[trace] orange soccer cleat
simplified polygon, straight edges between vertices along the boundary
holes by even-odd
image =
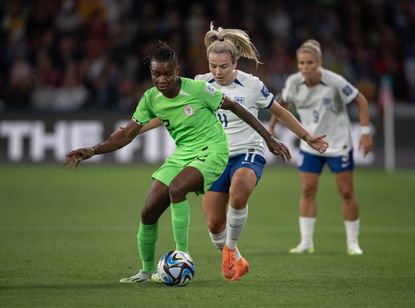
[[[249,268],[249,264],[246,259],[241,256],[237,262],[235,257],[236,251],[235,249],[230,249],[225,245],[223,249],[222,268],[222,272],[225,278],[229,279],[233,281],[238,281],[241,277],[247,273]]]
[[[222,272],[224,277],[228,279],[232,279],[236,272],[235,269],[236,269],[235,264],[236,266],[235,254],[235,250],[237,249],[229,249],[225,243],[222,253]]]
[[[247,273],[249,268],[249,264],[246,260],[246,259],[241,256],[239,260],[235,263],[235,273],[231,280],[233,281],[237,281],[240,280],[241,277]]]

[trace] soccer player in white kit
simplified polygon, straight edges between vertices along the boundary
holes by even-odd
[[[251,128],[233,114],[226,110],[218,109],[216,113],[224,128],[229,142],[230,156],[228,164],[224,172],[203,197],[203,206],[208,225],[210,237],[214,245],[222,251],[222,272],[226,279],[239,280],[248,270],[249,264],[240,254],[236,245],[245,224],[248,213],[248,200],[262,174],[265,163],[263,142],[261,137]],[[263,82],[256,77],[236,69],[238,58],[245,57],[259,63],[257,50],[251,42],[249,37],[244,31],[237,29],[214,28],[211,23],[211,30],[205,34],[205,43],[210,73],[195,76],[195,79],[206,81],[247,108],[254,115],[258,118],[258,109],[268,109],[288,128],[303,140],[316,153],[324,153],[328,145],[324,138],[326,133],[322,132],[318,137],[310,135],[294,116],[275,101],[273,94],[269,92]]]
[[[307,144],[301,140],[300,149],[301,159],[298,163],[300,174],[301,189],[299,227],[300,227],[301,241],[290,253],[314,253],[313,235],[317,209],[316,197],[320,175],[326,163],[335,175],[337,187],[342,200],[342,208],[347,240],[347,254],[352,255],[360,255],[364,252],[360,248],[358,239],[360,226],[359,215],[359,206],[355,194],[353,184],[353,175],[354,163],[353,156],[351,126],[347,111],[346,105],[354,101],[357,105],[361,130],[359,148],[366,156],[373,148],[371,135],[367,100],[357,89],[341,76],[322,67],[322,55],[320,44],[314,40],[307,40],[297,51],[297,61],[299,72],[290,76],[287,80],[279,101],[283,105],[293,103],[298,113],[301,122],[308,131],[314,134],[327,134],[327,140],[330,146],[324,154],[318,154]],[[270,122],[270,131],[273,132],[277,120],[273,116]]]

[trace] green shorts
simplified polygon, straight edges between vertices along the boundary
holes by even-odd
[[[228,162],[229,155],[227,143],[224,145],[210,145],[203,150],[192,152],[177,150],[172,154],[158,170],[153,173],[152,178],[157,180],[169,187],[173,179],[186,167],[190,166],[199,170],[204,178],[203,190],[194,192],[198,195],[208,191],[211,186],[220,176],[223,172]]]

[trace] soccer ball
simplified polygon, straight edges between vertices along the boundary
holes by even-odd
[[[157,272],[163,283],[169,286],[182,286],[186,285],[190,282],[193,277],[195,273],[195,267],[194,262],[190,255],[185,252],[176,250],[166,252],[162,255],[159,261],[157,268]]]

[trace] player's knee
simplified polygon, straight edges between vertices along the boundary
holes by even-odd
[[[225,228],[225,221],[215,220],[211,219],[213,220],[208,220],[208,228],[210,233],[215,234],[221,233]]]
[[[249,193],[235,190],[230,192],[230,202],[233,208],[237,209],[241,209],[245,208],[245,207],[248,202],[249,197]]]
[[[173,203],[182,201],[186,199],[186,196],[188,192],[186,188],[182,185],[176,183],[172,183],[170,187],[169,188],[169,193],[170,199]]]
[[[344,201],[348,202],[346,201],[351,201],[354,197],[354,193],[353,189],[342,189],[340,192],[341,197]]]
[[[313,185],[310,185],[306,184],[302,186],[302,196],[306,199],[314,199],[316,195],[317,190],[317,186]]]
[[[147,206],[144,206],[141,211],[141,222],[144,224],[154,224],[158,221],[159,217],[158,213],[152,208]]]

